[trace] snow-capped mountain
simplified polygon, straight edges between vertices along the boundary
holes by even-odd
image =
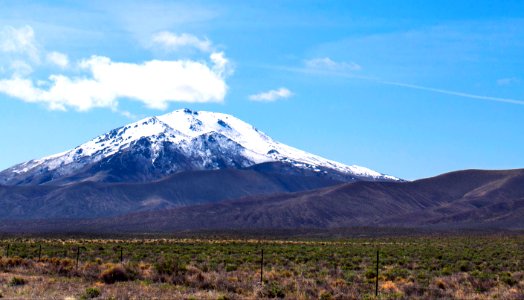
[[[306,170],[312,174],[343,178],[342,181],[363,180],[378,180],[393,181],[399,179],[359,166],[349,166],[314,155],[286,145],[274,140],[251,125],[227,114],[183,109],[160,116],[147,118],[111,131],[71,150],[43,158],[29,161],[0,172],[0,184],[14,185],[54,183],[59,184],[81,181],[104,181],[108,182],[129,181],[141,182],[159,179],[170,174],[188,171],[209,170],[231,168],[244,168],[267,162],[281,162],[291,167]]]

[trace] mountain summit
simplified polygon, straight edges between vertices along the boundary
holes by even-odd
[[[395,181],[399,179],[356,165],[349,166],[314,155],[283,144],[274,140],[251,125],[230,115],[219,113],[182,109],[160,116],[150,117],[113,130],[71,150],[43,158],[22,163],[0,172],[0,184],[9,185],[60,184],[82,181],[107,182],[146,182],[163,178],[167,175],[189,171],[228,169],[241,169],[264,163],[275,162],[281,163],[289,168],[301,170],[317,176],[323,176],[343,181]]]

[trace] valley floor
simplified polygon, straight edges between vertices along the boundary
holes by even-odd
[[[291,299],[375,299],[377,250],[379,254],[378,275],[378,299],[524,299],[524,235],[492,235],[470,235],[358,238],[338,240],[309,240],[201,239],[130,239],[121,240],[103,239],[65,239],[13,238],[0,240],[0,297],[11,299],[42,298],[47,299],[244,299],[282,298]],[[261,266],[263,271],[261,283]]]

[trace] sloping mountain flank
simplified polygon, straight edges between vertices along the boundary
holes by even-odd
[[[316,228],[326,229],[354,227],[411,228],[440,228],[444,229],[477,228],[524,229],[524,169],[502,171],[468,170],[449,173],[434,177],[410,182],[363,182],[345,183],[309,191],[266,196],[248,197],[242,199],[153,211],[133,213],[114,217],[75,221],[63,220],[57,223],[42,220],[35,223],[19,223],[15,226],[6,222],[2,223],[0,230],[15,231],[24,228],[28,230],[52,232],[60,229],[65,224],[71,224],[68,230],[82,232],[117,232],[121,233],[160,232],[169,232],[186,230],[261,229],[279,229]]]
[[[138,211],[162,209],[235,199],[255,195],[268,195],[278,193],[285,193],[315,189],[341,183],[340,181],[323,176],[314,171],[298,169],[283,163],[263,163],[248,168],[215,170],[192,171],[174,174],[157,181],[140,183],[125,183],[83,182],[65,185],[34,185],[0,186],[0,219],[46,219],[69,218],[93,218],[105,216],[111,216]]]

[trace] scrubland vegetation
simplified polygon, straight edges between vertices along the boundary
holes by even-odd
[[[378,299],[524,299],[524,235],[455,236],[357,238],[320,241],[295,241],[211,239],[128,239],[122,240],[100,239],[5,239],[0,241],[0,297],[9,298],[134,299],[138,298],[179,299],[249,299],[272,298],[301,299],[375,299],[376,267],[376,250],[380,252],[378,283]],[[264,249],[263,281],[260,282],[261,253]]]

